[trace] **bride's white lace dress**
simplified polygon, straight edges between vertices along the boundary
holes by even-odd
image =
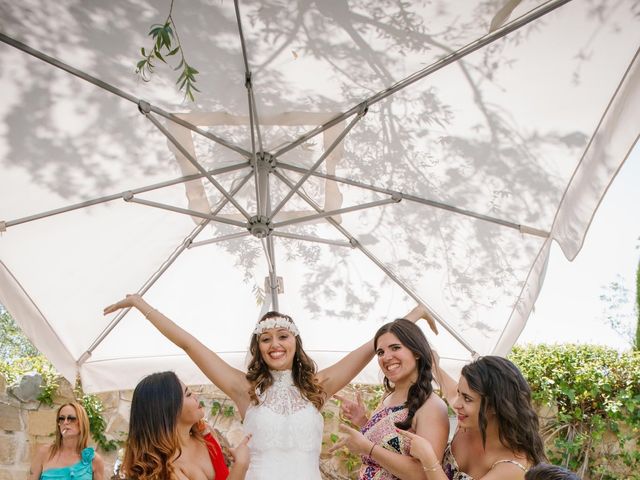
[[[271,371],[275,383],[259,396],[260,403],[249,407],[246,412],[244,422],[245,432],[253,434],[249,444],[251,456],[249,469],[245,480],[320,480],[319,459],[322,442],[323,418],[317,409],[303,397],[293,383],[291,371]]]

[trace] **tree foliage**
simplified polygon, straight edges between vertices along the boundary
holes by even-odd
[[[27,357],[33,357],[39,355],[39,351],[33,346],[17,325],[9,313],[0,305],[0,337],[0,359],[4,362],[11,362],[16,359]]]
[[[145,81],[149,81],[153,73],[155,66],[153,62],[157,60],[163,63],[167,64],[167,58],[178,54],[180,59],[174,70],[182,70],[176,82],[180,90],[184,90],[186,98],[194,102],[194,91],[200,91],[195,87],[196,79],[196,75],[200,72],[187,63],[172,15],[173,5],[172,0],[168,16],[163,24],[153,24],[148,34],[153,40],[153,46],[149,49],[141,48],[141,54],[143,58],[136,63],[136,72]]]
[[[634,344],[634,350],[640,351],[640,262],[639,260],[636,275],[636,317],[637,315],[636,324],[636,328]]]
[[[609,480],[616,478],[640,479],[640,451],[635,447],[640,439],[640,354],[636,351],[622,353],[610,348],[592,345],[539,345],[523,347],[515,347],[510,357],[519,367],[531,386],[534,399],[539,406],[553,412],[546,418],[541,418],[543,433],[547,441],[547,454],[554,463],[562,464],[584,476]]]

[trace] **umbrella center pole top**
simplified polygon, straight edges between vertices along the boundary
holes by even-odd
[[[251,234],[255,237],[260,239],[265,238],[269,236],[273,230],[270,224],[270,220],[267,216],[257,215],[252,217],[251,217],[248,223],[248,229]]]
[[[251,163],[253,167],[257,169],[258,174],[262,173],[266,174],[270,173],[274,171],[277,165],[276,157],[268,152],[261,151],[255,153],[255,161]]]
[[[250,233],[257,238],[265,238],[269,236],[273,230],[270,224],[270,215],[271,211],[269,181],[269,176],[277,167],[276,157],[267,152],[261,151],[255,153],[253,164],[256,186],[257,214],[249,219],[247,227]]]

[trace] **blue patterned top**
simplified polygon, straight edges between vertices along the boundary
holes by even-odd
[[[87,447],[81,451],[81,460],[77,463],[70,466],[58,468],[54,468],[46,470],[41,473],[40,480],[92,480],[93,476],[92,463],[95,453],[93,448]]]

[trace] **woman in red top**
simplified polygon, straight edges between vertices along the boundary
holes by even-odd
[[[126,476],[140,480],[164,479],[173,480],[243,480],[249,464],[248,436],[237,447],[231,451],[235,461],[230,471],[226,465],[219,445],[203,422],[204,412],[195,394],[179,380],[175,373],[167,371],[150,375],[144,378],[136,387],[133,394],[130,417],[129,434],[122,469]]]

